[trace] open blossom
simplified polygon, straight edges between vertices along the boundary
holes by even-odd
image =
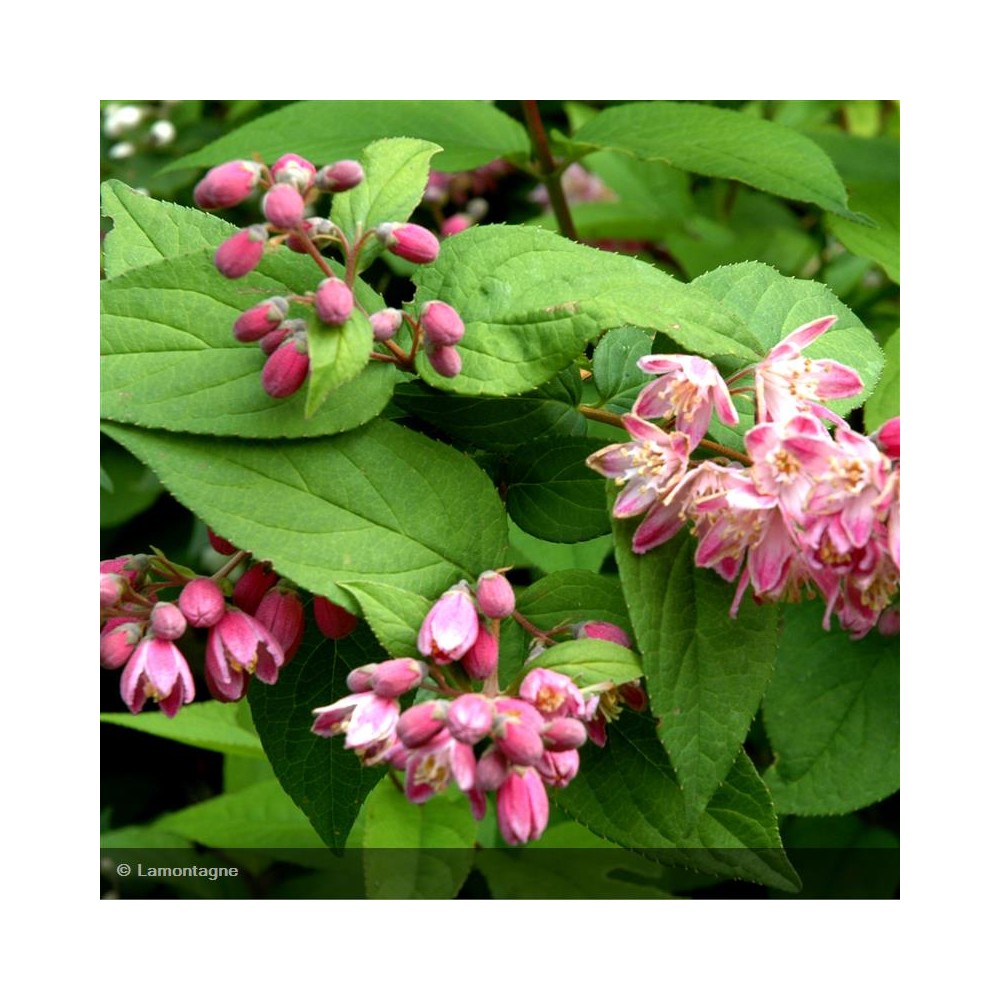
[[[479,617],[467,587],[458,586],[450,589],[434,604],[423,621],[418,637],[418,648],[423,655],[431,657],[436,664],[443,664],[461,659],[473,646],[479,633]]]
[[[860,377],[854,369],[829,359],[813,359],[804,357],[801,352],[837,322],[837,316],[828,316],[804,324],[782,339],[755,368],[755,380],[758,403],[758,421],[785,421],[804,411],[839,422],[840,418],[819,403],[823,400],[852,397],[864,388]]]
[[[194,700],[195,692],[194,681],[189,667],[184,657],[173,642],[162,638],[148,637],[139,641],[122,674],[120,688],[122,697],[131,712],[138,713],[148,698],[153,698],[167,717],[173,717],[182,703],[187,704]]]
[[[210,630],[206,651],[206,680],[215,697],[227,701],[238,700],[245,693],[249,676],[255,674],[266,684],[276,684],[279,668],[285,663],[285,654],[280,644],[263,625],[250,615],[236,609],[229,609]]]
[[[497,792],[497,816],[500,832],[506,842],[513,846],[521,845],[541,837],[548,823],[549,807],[547,793],[538,772],[532,767],[513,769]]]
[[[586,461],[591,469],[625,487],[615,500],[613,515],[620,518],[630,517],[647,511],[659,499],[667,495],[686,469],[690,450],[690,440],[686,434],[679,432],[665,432],[638,417],[625,415],[622,422],[632,441],[610,445],[589,456]]]
[[[692,448],[701,441],[706,432],[714,409],[723,423],[734,427],[739,421],[725,382],[713,364],[698,356],[675,355],[649,355],[639,359],[637,363],[640,370],[660,376],[641,391],[633,407],[633,414],[641,418],[654,419],[674,416],[676,429],[687,434]]]

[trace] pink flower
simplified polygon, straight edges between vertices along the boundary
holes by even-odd
[[[331,277],[323,280],[318,287],[314,304],[318,318],[325,324],[337,326],[343,325],[349,319],[354,308],[354,297],[350,288],[342,279],[335,277]]]
[[[426,348],[426,356],[431,366],[437,373],[446,378],[454,378],[461,372],[462,364],[461,356],[455,347],[448,345],[439,346],[429,343]]]
[[[611,642],[630,649],[632,645],[631,638],[619,627],[609,622],[599,621],[586,621],[574,626],[573,633],[575,638],[579,639],[588,638]]]
[[[661,376],[641,391],[631,411],[638,417],[655,419],[674,415],[676,429],[690,436],[692,448],[700,442],[706,433],[714,407],[722,422],[731,426],[738,424],[738,417],[725,382],[713,364],[701,357],[680,355],[650,355],[639,359],[638,366],[641,370]]]
[[[578,773],[580,761],[578,750],[573,749],[558,751],[547,750],[543,755],[541,760],[535,767],[543,782],[551,787],[562,788],[566,787]],[[596,744],[604,747],[606,740],[602,740]],[[601,718],[602,726],[605,721]],[[587,730],[590,732],[590,723]]]
[[[282,297],[276,296],[259,303],[241,314],[234,323],[233,332],[235,339],[244,343],[258,341],[267,334],[275,330],[286,319],[288,311],[288,301]]]
[[[133,714],[138,713],[148,698],[153,698],[167,717],[173,717],[182,703],[187,704],[194,700],[195,692],[194,682],[187,662],[172,641],[159,638],[145,638],[138,643],[123,672],[120,687],[123,700]]]
[[[276,184],[286,184],[294,186],[300,194],[305,194],[314,181],[316,174],[316,168],[311,162],[294,153],[286,153],[277,160],[272,167],[272,175]]]
[[[311,730],[318,735],[329,737],[345,733],[345,747],[362,751],[375,745],[381,745],[392,736],[399,718],[399,705],[397,701],[381,697],[372,692],[364,692],[349,695],[327,706],[312,710],[317,717]]]
[[[477,679],[484,679],[494,674],[497,669],[499,661],[499,639],[488,628],[480,627],[477,639],[461,659],[461,664],[470,677]]]
[[[280,644],[260,622],[242,611],[230,608],[210,630],[206,651],[206,679],[213,688],[213,693],[222,700],[237,700],[245,693],[248,675],[256,674],[263,683],[273,684],[277,681],[279,668],[285,663],[285,654]]]
[[[411,751],[406,767],[405,793],[411,802],[420,804],[446,789],[453,779],[461,791],[468,793],[474,788],[476,776],[476,760],[471,746],[455,739],[448,733],[442,732],[432,740]]]
[[[541,668],[535,668],[526,675],[519,688],[520,697],[531,704],[547,719],[570,716],[576,718],[582,718],[587,714],[586,703],[581,691],[570,679],[561,673]]]
[[[476,744],[492,731],[494,719],[493,705],[490,700],[478,694],[462,694],[452,702],[448,710],[447,725],[454,738],[471,746]]]
[[[216,268],[228,279],[237,279],[253,271],[262,258],[267,238],[267,229],[261,225],[253,225],[234,234],[223,242],[219,247],[214,258]]]
[[[280,183],[272,186],[264,196],[262,202],[262,209],[265,217],[270,224],[280,230],[290,230],[303,220],[305,207],[302,196],[297,187],[288,183]]]
[[[333,193],[339,193],[351,189],[361,183],[364,179],[364,172],[360,162],[353,160],[340,160],[323,167],[318,171],[315,179],[316,185],[320,190]]]
[[[357,625],[358,621],[357,617],[342,607],[333,603],[323,596],[316,595],[313,600],[313,611],[317,626],[324,636],[335,640],[345,638],[353,632]]]
[[[502,574],[489,569],[478,577],[476,585],[476,599],[482,612],[487,618],[500,619],[508,617],[513,614],[516,604],[515,594],[510,584]]]
[[[194,203],[200,208],[207,210],[223,209],[233,207],[249,197],[259,182],[263,166],[251,161],[244,160],[227,162],[211,169],[194,189]]]
[[[416,748],[428,742],[437,736],[444,727],[447,718],[448,702],[441,700],[420,702],[408,709],[400,716],[396,731],[401,742],[408,748]]]
[[[456,310],[445,302],[434,300],[426,303],[422,308],[420,314],[420,324],[427,338],[428,342],[438,347],[443,346],[453,346],[461,340],[465,332],[464,324]]]
[[[547,825],[549,816],[549,805],[546,790],[538,773],[533,767],[512,770],[497,792],[497,816],[500,832],[506,842],[513,846],[518,846],[541,837]]]
[[[496,747],[512,764],[529,765],[537,763],[541,758],[544,748],[541,734],[545,721],[541,714],[528,701],[518,698],[500,698],[495,700],[496,722],[494,728],[494,736]]]
[[[391,253],[416,264],[430,263],[436,259],[440,251],[440,244],[434,234],[421,226],[410,223],[385,222],[376,228],[375,235]]]
[[[297,651],[304,635],[305,627],[305,617],[303,605],[296,591],[283,586],[276,586],[266,593],[253,615],[279,643],[284,653],[285,663],[289,662]]]
[[[461,659],[475,643],[480,629],[478,613],[466,586],[459,585],[450,589],[434,604],[422,623],[418,637],[418,648],[423,655],[431,657],[436,664],[443,664]]]
[[[384,342],[393,338],[400,328],[404,317],[400,310],[392,308],[387,308],[371,314],[370,318],[374,339],[380,342]]]
[[[217,624],[225,612],[225,598],[217,582],[207,578],[197,578],[186,584],[179,597],[178,606],[188,622],[194,627],[207,628]]]
[[[625,487],[616,499],[613,509],[613,516],[621,518],[631,517],[649,510],[657,500],[666,497],[679,480],[687,466],[690,449],[690,440],[686,434],[679,432],[668,433],[637,417],[627,415],[622,418],[624,427],[633,439],[627,443],[610,445],[589,456],[586,461],[591,469]]]
[[[304,338],[292,337],[282,343],[268,358],[262,371],[261,381],[265,392],[273,398],[285,398],[292,395],[300,389],[308,376],[310,365],[308,354],[308,344]]]
[[[117,669],[126,664],[132,656],[142,636],[142,627],[138,620],[123,620],[119,618],[106,623],[101,632],[100,645],[100,665],[107,669]]]
[[[803,325],[782,339],[755,368],[755,379],[759,424],[769,420],[784,422],[802,411],[843,423],[834,413],[819,404],[822,400],[852,397],[864,388],[860,378],[854,369],[829,359],[816,360],[803,357],[801,352],[836,323],[837,316],[827,316]]]
[[[253,615],[259,606],[265,594],[278,584],[279,578],[278,574],[273,571],[269,562],[257,562],[246,570],[235,584],[232,597],[235,605],[242,611],[249,615]]]

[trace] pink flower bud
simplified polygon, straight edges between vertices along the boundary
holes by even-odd
[[[892,460],[900,460],[900,417],[894,417],[885,423],[874,435],[875,442],[883,453]]]
[[[494,746],[490,746],[479,759],[476,772],[476,785],[484,791],[494,791],[502,785],[510,772],[510,767],[509,763],[502,753]]]
[[[351,634],[357,625],[359,619],[344,608],[335,604],[324,597],[317,595],[313,601],[313,611],[317,626],[325,637],[336,640],[344,638]]]
[[[349,690],[353,693],[363,693],[372,689],[372,675],[377,664],[368,664],[361,667],[356,668],[350,671],[346,679],[346,683]]]
[[[262,385],[266,393],[274,398],[286,398],[299,390],[307,378],[309,370],[308,345],[305,340],[294,337],[286,340],[269,356],[262,371]]]
[[[419,703],[408,709],[400,715],[396,730],[397,736],[404,745],[410,748],[416,748],[426,743],[440,733],[444,726],[447,715],[447,702],[436,700]]]
[[[466,586],[460,585],[450,589],[434,604],[423,621],[418,637],[418,648],[423,655],[431,657],[435,663],[443,664],[461,659],[474,644],[480,631],[478,614]]]
[[[371,688],[378,696],[386,698],[398,698],[407,692],[419,686],[427,675],[427,665],[412,658],[399,658],[377,664],[371,674]]]
[[[447,725],[453,737],[463,743],[474,745],[490,733],[494,720],[492,702],[481,695],[472,693],[459,696],[450,705],[447,715]]]
[[[209,542],[213,549],[220,554],[226,556],[234,554],[237,550],[235,546],[227,540],[218,535],[209,528],[208,533]]]
[[[287,184],[292,185],[303,195],[312,184],[316,175],[316,168],[311,162],[294,153],[287,153],[278,159],[271,168],[274,181],[278,184]]]
[[[100,583],[101,609],[113,607],[121,601],[128,587],[128,583],[124,577],[116,573],[102,573]]]
[[[150,616],[150,632],[155,637],[172,641],[180,638],[186,630],[187,622],[185,617],[177,605],[166,602],[158,602],[154,607]]]
[[[279,229],[286,230],[292,229],[303,220],[305,207],[302,196],[296,186],[288,183],[282,183],[273,185],[262,199],[262,212],[269,223]]]
[[[288,302],[284,297],[276,296],[262,302],[241,314],[234,323],[233,332],[235,339],[241,342],[255,342],[276,329],[286,319],[288,312]]]
[[[553,720],[547,724],[542,731],[543,742],[546,749],[559,752],[576,749],[584,744],[587,739],[587,732],[584,723],[575,718],[564,717]]]
[[[364,172],[361,164],[354,160],[341,160],[325,166],[319,170],[315,180],[316,186],[321,190],[333,193],[339,193],[355,187],[364,180]]]
[[[432,344],[427,347],[426,353],[429,362],[436,372],[446,378],[453,378],[460,373],[462,366],[461,356],[453,346],[444,346],[436,347]]]
[[[433,300],[424,305],[420,313],[420,324],[429,343],[436,347],[451,346],[458,343],[464,335],[465,327],[459,315],[453,307],[441,301]]]
[[[375,340],[384,342],[392,338],[399,330],[403,320],[403,314],[399,309],[387,308],[371,314],[370,319]]]
[[[263,683],[273,684],[277,681],[279,668],[285,663],[284,652],[280,644],[259,621],[239,610],[229,609],[209,632],[205,661],[206,679],[215,696],[221,700],[230,701],[239,699],[246,692],[246,675],[256,674]]]
[[[415,224],[386,222],[376,228],[375,235],[391,253],[413,263],[422,264],[434,261],[440,252],[440,245],[436,237],[428,230]]]
[[[882,635],[887,637],[900,634],[900,609],[896,607],[891,607],[885,609],[880,616],[877,625],[878,632]]]
[[[208,628],[216,624],[221,618],[225,610],[225,599],[221,589],[215,581],[207,578],[198,578],[187,583],[179,596],[178,605],[187,622],[196,628]]]
[[[354,308],[354,299],[352,291],[346,283],[337,277],[330,277],[321,282],[316,293],[314,304],[317,316],[324,324],[339,326],[344,324],[350,316]]]
[[[535,767],[544,783],[553,787],[560,788],[565,788],[578,773],[580,760],[578,750],[570,749],[562,752],[546,751],[543,755],[541,760]]]
[[[228,162],[211,169],[195,188],[194,193],[195,204],[202,209],[209,210],[230,208],[245,200],[253,191],[259,182],[262,171],[261,165],[250,161],[245,160]]]
[[[541,733],[545,721],[534,707],[521,699],[507,698],[499,698],[495,703],[498,719],[493,730],[497,748],[514,764],[531,765],[540,761],[544,748]]]
[[[312,239],[334,233],[334,226],[330,220],[319,217],[312,217],[303,221],[300,228],[304,229],[307,235]],[[293,232],[288,237],[285,245],[294,252],[301,253],[309,253],[309,243]]]
[[[478,679],[484,679],[492,675],[497,669],[499,657],[499,642],[497,637],[491,633],[489,629],[480,627],[476,640],[468,651],[461,659],[462,666],[471,677]]]
[[[251,272],[260,263],[267,238],[267,229],[261,225],[253,225],[234,234],[222,243],[215,254],[215,266],[228,279],[237,279]]]
[[[522,772],[512,771],[497,792],[497,817],[500,833],[509,845],[518,846],[541,837],[547,825],[549,816],[549,805],[546,790],[535,768],[527,768]]]
[[[459,213],[444,220],[441,225],[440,230],[442,237],[448,237],[454,235],[467,229],[472,225],[474,221],[468,214],[463,213]]]
[[[128,621],[102,630],[100,642],[100,660],[101,666],[107,669],[115,669],[123,666],[127,663],[142,635],[142,626],[136,621]]]
[[[617,694],[620,700],[624,702],[629,708],[636,712],[644,712],[648,705],[648,699],[644,690],[639,682],[628,682],[617,687]]]
[[[486,617],[496,619],[502,619],[510,616],[514,612],[516,604],[514,592],[510,584],[502,574],[490,569],[481,574],[477,581],[475,593],[479,608]]]
[[[232,597],[233,601],[237,607],[248,615],[255,614],[265,594],[278,583],[279,577],[271,568],[270,562],[258,562],[245,571],[234,586]]]
[[[267,591],[253,615],[280,644],[284,652],[284,663],[290,662],[299,648],[305,630],[304,609],[296,591],[278,586]]]
[[[574,630],[574,635],[576,639],[586,638],[597,639],[615,643],[627,648],[631,648],[632,642],[629,636],[623,630],[611,623],[599,621],[587,621],[577,625]]]

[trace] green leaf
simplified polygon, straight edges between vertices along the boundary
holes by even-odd
[[[527,439],[578,436],[586,434],[586,420],[574,403],[548,395],[543,386],[531,393],[509,398],[469,398],[459,397],[430,388],[417,381],[399,384],[394,400],[402,409],[446,433],[454,440],[467,442],[498,452],[520,451]]]
[[[643,159],[660,160],[684,170],[715,177],[729,178],[794,201],[809,202],[848,218],[860,218],[847,207],[847,192],[829,157],[802,133],[770,121],[751,118],[740,113],[701,105],[666,102],[645,102],[609,108],[585,124],[573,137],[573,146],[579,149],[614,149]]]
[[[594,441],[582,440],[557,440],[530,450],[522,448],[512,457],[506,474],[508,511],[513,520],[523,529],[536,537],[555,542],[574,542],[583,541],[607,534],[609,527],[604,484],[592,474],[585,464],[586,458],[596,450]]]
[[[530,663],[531,668],[544,668],[565,674],[579,686],[584,687],[608,681],[617,686],[639,679],[644,672],[639,658],[633,651],[615,643],[597,639],[580,639],[559,643],[547,649]]]
[[[364,799],[382,776],[380,769],[363,767],[355,753],[344,748],[342,737],[325,738],[312,734],[313,709],[326,706],[347,695],[346,676],[354,668],[383,659],[382,652],[368,628],[361,623],[350,636],[335,642],[324,640],[311,620],[296,658],[282,672],[278,685],[250,684],[249,701],[261,742],[282,787],[303,811],[325,844],[342,849]]]
[[[346,584],[345,588],[357,601],[367,622],[383,647],[394,657],[409,657],[422,660],[422,655],[417,648],[416,642],[420,627],[432,605],[432,599],[377,581],[368,581],[364,583]]]
[[[373,344],[372,326],[368,318],[355,308],[345,323],[340,327],[326,326],[312,313],[308,325],[308,344],[310,367],[305,416],[312,419],[334,390],[338,389],[364,371],[368,363]],[[392,367],[384,364],[380,367]]]
[[[304,814],[276,782],[263,782],[233,793],[224,794],[158,819],[152,826],[152,830],[169,832],[210,847],[229,848],[316,848],[324,846]]]
[[[777,670],[764,703],[764,723],[775,757],[775,764],[764,774],[779,812],[811,815],[848,813],[892,794],[899,786],[899,637],[885,638],[874,630],[861,640],[852,640],[845,631],[825,632],[820,625],[821,612],[816,606],[790,606],[784,608],[785,626],[779,650]]]
[[[364,848],[365,881],[370,899],[449,899],[455,896],[471,870],[477,825],[471,814],[468,800],[454,789],[447,795],[436,796],[420,806],[414,805],[387,777],[373,790],[366,803],[362,844]]]
[[[105,275],[112,278],[134,268],[141,267],[166,259],[215,248],[235,230],[226,220],[193,209],[159,201],[132,189],[118,180],[110,180],[101,185],[101,215],[112,219],[114,225],[103,241]]]
[[[600,341],[595,349],[593,357],[593,381],[599,396],[599,405],[615,413],[629,412],[634,404],[639,391],[649,380],[649,375],[638,368],[637,363],[640,358],[651,353],[653,337],[650,331],[629,327],[623,327],[608,332]]]
[[[188,705],[171,720],[158,710],[133,715],[129,713],[101,713],[101,721],[173,740],[177,742],[209,750],[246,757],[263,758],[264,754],[260,741],[253,731],[240,723],[237,717],[238,707],[235,703],[223,703],[211,701]]]
[[[694,541],[686,533],[642,556],[631,550],[632,524],[615,520],[616,559],[643,663],[651,709],[658,719],[657,734],[668,752],[684,793],[687,823],[693,823],[725,778],[740,750],[773,670],[777,647],[777,610],[744,601],[736,620],[729,617],[734,588],[712,571],[694,567]]]
[[[494,899],[663,899],[671,897],[658,883],[663,877],[662,867],[631,852],[615,847],[575,822],[550,823],[541,840],[516,849],[494,849],[479,851],[476,856],[476,865],[486,878]]]
[[[190,841],[178,834],[148,826],[136,826],[118,828],[101,834],[100,845],[102,851],[119,851],[148,850],[152,852],[170,849],[179,850],[191,847]],[[149,864],[156,864],[155,854],[150,854]],[[194,856],[190,862],[194,864]]]
[[[370,365],[356,378],[344,385],[311,420],[305,419],[302,394],[278,400],[264,393],[260,376],[265,358],[256,344],[241,344],[232,337],[232,325],[241,312],[267,297],[301,292],[317,285],[315,264],[284,249],[265,256],[255,273],[239,281],[226,280],[213,268],[210,251],[204,250],[134,270],[102,283],[102,358],[101,362],[102,416],[107,419],[182,432],[262,438],[324,436],[354,428],[372,419],[387,405],[396,380],[391,365]],[[381,299],[359,281],[354,289],[365,309],[381,308]]]
[[[259,118],[169,165],[171,170],[192,166],[209,167],[230,159],[242,159],[256,153],[270,163],[292,148],[318,165],[345,158],[357,159],[369,142],[388,136],[410,136],[434,142],[444,148],[435,165],[438,170],[453,171],[472,169],[500,157],[526,157],[531,152],[527,134],[519,123],[483,101],[355,101],[308,101],[296,103]]]
[[[608,729],[608,741],[604,749],[588,744],[581,751],[581,769],[570,785],[556,793],[557,805],[597,835],[663,863],[681,865],[710,874],[752,881],[795,892],[800,884],[782,849],[776,820],[768,792],[746,755],[740,752],[722,787],[716,792],[694,829],[689,831],[685,801],[650,718],[627,711]]]
[[[898,184],[870,184],[854,186],[851,200],[875,222],[877,228],[863,226],[845,219],[831,217],[828,222],[830,230],[851,253],[874,260],[883,268],[891,279],[898,284],[900,280],[900,193]]]
[[[589,621],[610,622],[627,631],[632,631],[620,582],[615,578],[582,569],[553,570],[517,595],[517,610],[540,631],[549,631]],[[501,641],[501,682],[506,685],[521,671],[529,644],[529,635],[510,619],[502,624]]]
[[[884,343],[886,362],[885,372],[865,406],[865,426],[869,433],[875,433],[887,420],[900,415],[900,332],[898,328]]]
[[[785,277],[766,264],[744,263],[719,268],[696,279],[691,285],[718,299],[729,311],[744,320],[768,352],[785,336],[809,321],[828,315],[835,315],[839,318],[835,326],[804,351],[807,357],[832,359],[856,369],[864,384],[863,392],[846,400],[832,400],[825,404],[838,413],[845,414],[862,403],[871,393],[880,375],[884,361],[882,352],[871,333],[851,311],[824,285],[817,282]]]
[[[362,183],[349,191],[334,197],[330,219],[353,241],[355,234],[373,229],[384,222],[406,222],[421,200],[428,181],[431,158],[442,149],[440,145],[418,139],[390,138],[376,141],[367,146],[360,158],[366,177]],[[372,239],[362,249],[358,265],[358,274],[383,250],[378,240]]]
[[[868,138],[850,135],[839,128],[805,130],[804,134],[824,150],[845,182],[852,187],[869,182],[886,182],[898,184],[900,179],[900,139],[887,136]]]
[[[436,298],[449,302],[462,316],[467,331],[459,349],[464,364],[461,373],[451,380],[436,374],[422,354],[417,356],[418,373],[431,384],[464,395],[515,395],[540,385],[577,358],[586,345],[604,330],[628,324],[663,330],[688,349],[733,366],[753,362],[762,346],[743,324],[710,297],[639,260],[586,247],[540,229],[508,226],[476,226],[446,240],[435,263],[421,266],[415,276],[418,286],[415,309]]]
[[[101,442],[101,463],[100,525],[102,529],[123,524],[150,507],[163,492],[163,488],[154,474],[125,451],[103,436]]]
[[[545,573],[553,573],[566,570],[587,570],[593,572],[598,572],[613,548],[610,534],[584,542],[570,544],[547,542],[529,535],[510,520],[509,526],[510,538],[510,553],[507,560],[517,566],[535,567]]]
[[[276,571],[307,589],[349,607],[357,606],[338,584],[371,580],[389,583],[434,599],[459,578],[474,579],[485,569],[501,566],[506,543],[506,515],[491,482],[472,460],[453,449],[393,424],[376,421],[359,430],[320,441],[288,442],[278,450],[265,443],[190,437],[108,425],[103,429],[153,469],[167,488],[221,536],[273,563]]]

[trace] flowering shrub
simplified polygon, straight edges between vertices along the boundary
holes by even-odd
[[[603,109],[567,105],[568,122],[544,122],[532,101],[518,119],[483,102],[381,102],[376,133],[363,102],[304,102],[242,125],[175,165],[201,168],[186,208],[106,182],[102,342],[102,414],[108,466],[101,471],[115,548],[101,562],[100,662],[121,703],[104,720],[265,764],[248,785],[227,783],[212,801],[157,818],[155,828],[188,843],[224,847],[212,816],[245,817],[246,846],[465,848],[423,894],[455,895],[473,867],[472,846],[497,848],[475,862],[496,895],[516,894],[502,851],[527,845],[600,848],[601,873],[583,872],[583,894],[615,868],[646,871],[660,895],[678,890],[671,864],[788,893],[801,888],[792,849],[800,839],[837,846],[840,828],[809,817],[855,814],[898,789],[899,481],[897,237],[891,190],[854,183],[847,147],[868,156],[867,139],[843,133],[835,147],[771,119],[702,104],[641,102]],[[162,541],[156,520],[134,520],[164,489],[195,518],[192,546]],[[117,849],[156,846],[147,828],[116,826],[105,845]],[[118,508],[118,496],[141,481],[140,499]],[[118,107],[104,128],[123,129],[131,119]],[[390,877],[381,894],[416,894]],[[285,818],[271,830],[257,822],[261,812]]]

